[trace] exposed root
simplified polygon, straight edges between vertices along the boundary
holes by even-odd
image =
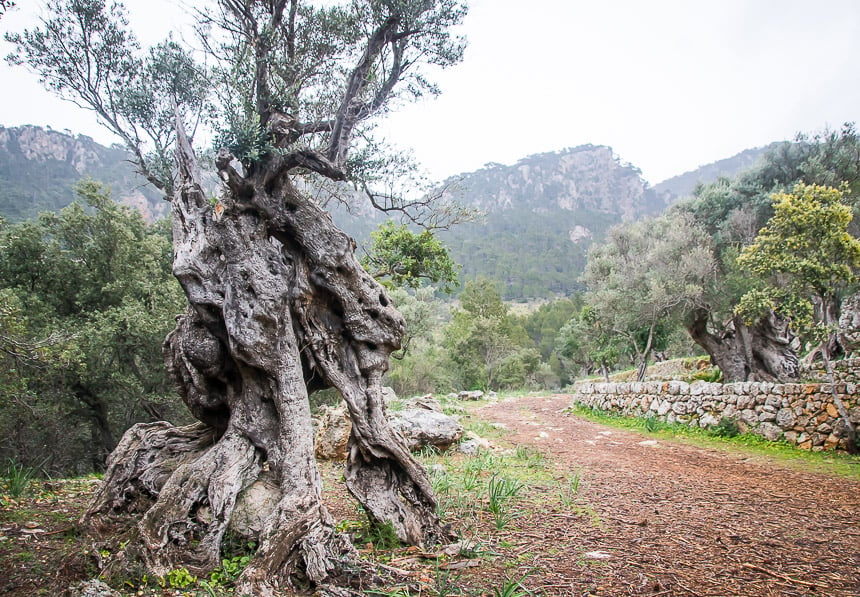
[[[297,511],[291,500],[284,500],[270,520],[258,554],[244,571],[237,584],[237,594],[248,594],[274,597],[297,589],[299,582],[316,586],[339,579],[341,583],[348,584],[357,571],[358,555],[347,535],[335,531],[334,522],[320,503],[302,512]]]
[[[139,498],[156,499],[164,485],[177,468],[196,459],[215,443],[215,435],[212,429],[200,422],[179,428],[165,422],[136,424],[126,432],[107,462],[108,468],[102,481],[82,519],[83,524],[96,514],[134,510],[134,505]]]
[[[249,441],[238,434],[229,431],[215,446],[195,460],[179,467],[164,486],[158,500],[146,513],[139,524],[140,535],[148,568],[160,577],[181,565],[194,572],[201,572],[213,569],[220,561],[221,541],[229,525],[238,494],[258,478],[261,468],[259,456]],[[202,515],[202,508],[208,508],[207,522]],[[192,539],[199,539],[199,543],[192,547]]]

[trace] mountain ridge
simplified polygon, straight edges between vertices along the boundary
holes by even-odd
[[[0,214],[13,222],[33,218],[41,211],[58,211],[76,199],[73,188],[79,179],[87,176],[100,181],[111,187],[115,200],[139,210],[150,221],[168,215],[168,204],[162,200],[161,195],[136,173],[127,151],[121,145],[103,146],[84,134],[75,136],[69,132],[61,132],[32,125],[24,125],[19,127],[0,127]]]
[[[578,208],[614,213],[620,211],[623,217],[630,218],[655,209],[659,200],[651,191],[638,168],[622,161],[609,146],[585,144],[560,150],[529,155],[509,166],[491,163],[478,170],[461,174],[446,181],[449,185],[458,179],[461,185],[473,187],[470,203],[480,209],[499,208],[504,209],[533,200],[535,196],[554,201],[559,209],[573,211]],[[495,202],[486,201],[489,195],[495,196]]]
[[[440,234],[455,260],[461,264],[464,281],[482,275],[496,281],[505,299],[522,300],[572,294],[582,288],[577,279],[584,268],[589,246],[604,239],[611,225],[659,213],[694,190],[696,184],[734,173],[751,165],[767,148],[752,149],[651,186],[636,167],[622,160],[609,146],[587,144],[526,156],[509,166],[490,162],[476,171],[463,173],[440,184],[448,198],[485,212],[483,221],[462,224]],[[168,203],[134,171],[125,149],[118,145],[104,147],[87,137],[28,125],[15,128],[0,127],[0,214],[12,222],[34,217],[40,210],[58,210],[74,200],[73,184],[84,175],[109,184],[117,201],[138,208],[149,221],[167,215]],[[351,212],[333,205],[334,221],[362,244],[367,242],[371,230],[385,217],[362,207]]]

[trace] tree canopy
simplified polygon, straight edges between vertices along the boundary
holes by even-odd
[[[377,230],[371,233],[371,245],[361,264],[376,278],[384,280],[394,287],[405,286],[416,288],[423,282],[434,284],[440,284],[443,291],[450,294],[458,283],[457,269],[446,247],[428,230],[417,233],[413,232],[404,224],[397,225],[390,219],[379,226]]]
[[[604,322],[602,327],[623,338],[636,356],[642,379],[648,358],[659,336],[661,325],[671,318],[678,318],[699,304],[715,267],[707,235],[684,213],[672,213],[655,218],[618,226],[611,229],[606,243],[591,249],[583,278],[589,290],[585,297],[594,316]]]
[[[137,212],[113,203],[108,192],[92,181],[85,181],[76,189],[80,200],[58,213],[44,213],[39,221],[0,227],[0,292],[4,297],[0,318],[0,353],[5,364],[0,379],[4,397],[0,402],[2,434],[1,454],[57,474],[103,469],[105,457],[115,446],[120,434],[132,423],[168,417],[182,419],[172,386],[163,366],[160,345],[185,303],[180,289],[170,271],[172,252],[166,228],[162,225],[147,225]]]
[[[765,282],[765,287],[752,289],[741,298],[736,310],[750,320],[755,320],[771,309],[791,318],[794,329],[799,332],[809,331],[815,322],[827,326],[833,324],[837,302],[846,288],[856,280],[856,270],[860,265],[860,242],[849,234],[848,229],[852,216],[850,208],[843,203],[843,192],[835,188],[799,183],[790,192],[773,195],[774,215],[758,233],[753,243],[744,247],[738,257],[739,266]]]
[[[790,322],[793,331],[818,345],[830,378],[831,393],[848,434],[849,450],[856,453],[860,448],[856,441],[856,430],[847,409],[835,389],[836,382],[830,361],[836,340],[836,325],[839,303],[845,290],[856,281],[856,273],[860,263],[860,242],[847,231],[852,217],[850,208],[842,202],[847,183],[841,190],[830,187],[798,183],[791,192],[774,194],[774,215],[759,232],[754,242],[744,248],[738,257],[738,264],[763,282],[742,297],[736,309],[737,313],[754,323],[771,312],[778,313]]]
[[[45,86],[62,97],[96,112],[103,124],[119,136],[135,156],[139,169],[153,184],[169,193],[175,186],[177,173],[172,154],[177,116],[187,131],[210,130],[217,150],[225,148],[248,169],[263,161],[279,161],[278,167],[304,167],[330,177],[368,183],[391,180],[389,171],[404,172],[403,163],[381,154],[384,147],[373,137],[370,119],[385,113],[393,104],[440,93],[422,67],[447,67],[461,60],[464,42],[451,31],[462,19],[467,9],[457,0],[426,2],[414,0],[356,0],[328,7],[295,0],[260,2],[248,0],[213,0],[194,10],[198,18],[196,47],[184,46],[172,38],[143,51],[129,25],[123,5],[115,0],[50,0],[43,26],[5,36],[17,49],[6,59],[36,71]],[[373,193],[381,208],[403,208],[394,196]]]

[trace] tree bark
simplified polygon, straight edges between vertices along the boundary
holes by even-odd
[[[635,338],[632,341],[637,354],[638,361],[637,374],[637,381],[642,383],[645,379],[648,365],[648,359],[650,355],[653,343],[653,338],[656,321],[655,319],[650,325],[645,348],[640,352],[637,344]]]
[[[405,324],[380,285],[363,270],[354,256],[355,242],[335,227],[329,215],[295,189],[281,157],[260,164],[241,177],[230,165],[228,156],[219,156],[218,167],[229,191],[213,206],[205,195],[191,148],[180,130],[177,151],[182,183],[172,198],[174,230],[174,269],[191,306],[165,341],[165,358],[185,403],[201,423],[191,428],[133,428],[113,455],[105,482],[85,516],[128,507],[128,497],[145,493],[156,499],[138,524],[141,551],[149,569],[160,576],[180,565],[201,573],[218,565],[222,540],[241,492],[264,475],[273,478],[279,498],[260,535],[258,551],[238,581],[237,594],[274,595],[294,590],[299,581],[318,587],[341,581],[355,569],[356,555],[347,537],[337,532],[321,498],[321,479],[315,462],[309,393],[325,387],[337,387],[348,404],[353,423],[345,482],[374,523],[391,523],[402,541],[417,545],[448,538],[435,512],[436,505],[428,476],[387,423],[380,385],[391,352],[399,348]],[[162,447],[169,444],[177,453],[169,456]]]
[[[722,333],[715,333],[708,329],[710,314],[706,309],[698,309],[686,326],[692,338],[709,354],[714,364],[719,367],[726,382],[745,381],[774,381],[783,383],[796,380],[799,375],[799,366],[797,356],[791,347],[792,337],[786,322],[773,313],[761,320],[755,326],[747,326],[738,316],[734,317]]]

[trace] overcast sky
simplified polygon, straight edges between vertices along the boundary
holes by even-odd
[[[411,148],[434,180],[475,169],[489,162],[510,164],[527,155],[590,143],[611,146],[622,160],[638,166],[651,184],[750,148],[860,119],[860,3],[856,0],[527,0],[472,0],[470,13],[462,29],[469,41],[464,62],[435,76],[443,91],[439,98],[402,109],[387,119],[384,129],[399,147]],[[98,128],[93,117],[77,107],[52,99],[28,72],[1,66],[0,125],[35,124],[87,134],[106,144],[115,140]],[[143,43],[158,42],[172,25],[188,18],[168,0],[128,0],[132,24]],[[0,19],[0,30],[16,30],[31,23],[41,1],[19,0],[17,9]]]

